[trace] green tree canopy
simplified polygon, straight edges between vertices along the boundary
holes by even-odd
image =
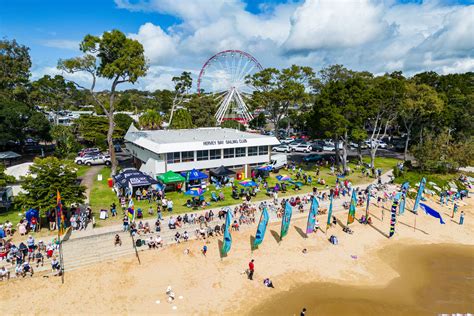
[[[75,121],[75,125],[77,126],[77,130],[80,137],[91,146],[95,146],[103,149],[107,148],[107,141],[106,137],[108,130],[109,124],[107,118],[102,116],[96,116],[84,115]],[[124,136],[125,131],[120,128],[117,125],[114,129],[114,138],[120,138]]]
[[[162,121],[162,117],[157,111],[153,110],[147,110],[146,112],[139,117],[139,124],[142,129],[150,130],[154,130],[161,129]]]
[[[119,130],[119,133],[116,133],[122,136],[123,137],[130,126],[134,121],[132,117],[130,117],[130,115],[122,113],[118,113],[114,115],[114,119],[116,126]]]
[[[246,129],[244,125],[239,122],[235,120],[225,120],[220,126],[224,128],[228,128],[235,129],[242,131],[245,131]]]
[[[3,187],[4,187],[8,184],[16,182],[15,181],[15,177],[7,175],[5,172],[5,167],[4,165],[0,163],[0,188]]]
[[[15,99],[25,101],[27,95],[26,91],[29,84],[30,70],[32,64],[29,52],[29,48],[16,42],[16,40],[8,40],[4,39],[0,41],[0,92],[1,94],[10,96]]]
[[[56,150],[56,155],[62,158],[74,153],[75,154],[80,150],[80,146],[76,138],[77,138],[74,132],[73,127],[69,126],[59,125],[55,125],[51,130],[51,134],[52,138],[56,141],[56,145],[55,152]]]
[[[260,129],[265,127],[267,122],[266,123],[266,118],[263,112],[261,112],[249,122],[249,127],[253,129]]]
[[[191,114],[185,109],[179,109],[175,112],[172,122],[171,120],[170,128],[173,129],[186,129],[193,128],[194,126],[192,120]]]
[[[54,157],[49,157],[42,159],[37,157],[34,161],[34,164],[30,166],[30,175],[22,178],[22,188],[27,192],[18,194],[16,201],[20,207],[24,210],[31,208],[39,208],[42,213],[52,208],[56,207],[56,194],[59,189],[63,205],[69,206],[73,203],[82,203],[85,198],[85,187],[78,184],[77,177],[77,168],[72,162],[60,160]]]

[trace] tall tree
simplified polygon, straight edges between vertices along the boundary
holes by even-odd
[[[307,87],[314,75],[313,70],[309,67],[304,67],[293,65],[289,68],[280,70],[273,68],[268,68],[254,74],[246,79],[248,83],[255,88],[252,98],[253,106],[265,109],[270,115],[270,120],[274,125],[275,135],[277,135],[278,127],[281,120],[288,115],[288,111],[291,106],[297,107],[309,103],[310,97]]]
[[[192,85],[192,80],[190,72],[184,72],[178,77],[173,77],[172,80],[175,83],[174,96],[170,116],[169,123],[167,124],[171,125],[174,113],[177,107],[183,103],[185,99],[188,95]]]
[[[80,45],[80,49],[84,54],[84,56],[65,60],[60,60],[58,64],[58,68],[69,73],[84,72],[88,73],[92,79],[91,85],[88,89],[95,101],[100,107],[108,118],[109,127],[107,133],[107,139],[112,165],[111,174],[115,175],[117,167],[117,161],[115,155],[113,139],[114,126],[115,99],[117,86],[124,83],[129,83],[134,84],[138,79],[146,74],[147,68],[143,47],[138,41],[128,38],[120,30],[113,30],[109,32],[104,32],[101,37],[86,35]],[[109,93],[108,104],[100,99],[95,91],[96,81],[98,77],[107,79],[112,81]],[[76,85],[84,89],[84,87],[76,83]]]
[[[26,192],[20,193],[16,199],[16,203],[23,209],[35,208],[39,208],[42,213],[56,206],[56,194],[59,189],[64,205],[69,206],[74,203],[82,203],[84,200],[85,187],[78,184],[77,177],[77,168],[72,162],[60,160],[54,157],[49,157],[42,159],[37,157],[34,161],[34,164],[30,166],[30,174],[22,178],[22,187]]]
[[[108,118],[101,116],[82,115],[79,119],[75,120],[75,124],[79,137],[90,145],[98,147],[102,149],[108,148],[107,147],[108,142],[106,137],[109,127]],[[119,126],[115,126],[114,131],[113,138],[122,138],[125,132]]]
[[[214,115],[217,104],[215,98],[209,95],[201,94],[200,95],[194,94],[187,100],[186,104],[186,108],[189,112],[192,118],[193,125],[196,127],[211,127],[216,126],[216,120]]]
[[[5,167],[4,165],[0,163],[0,188],[4,187],[8,184],[16,182],[15,181],[15,177],[8,175],[5,172]]]
[[[29,48],[16,42],[16,40],[8,40],[4,39],[0,41],[0,92],[1,94],[10,96],[17,100],[26,101],[27,95],[26,91],[29,84],[30,70],[32,64],[29,52]]]
[[[139,124],[142,129],[151,130],[156,130],[161,129],[162,121],[162,117],[157,111],[153,110],[147,110],[146,112],[139,117]]]
[[[375,157],[380,144],[381,140],[386,137],[388,129],[394,122],[400,109],[403,100],[405,84],[405,78],[399,73],[397,72],[390,75],[386,75],[375,78],[369,90],[370,96],[370,100],[367,109],[367,126],[371,132],[368,133],[369,141],[369,146],[372,168],[374,168],[375,162]]]
[[[134,120],[130,115],[123,113],[118,113],[114,115],[114,120],[117,128],[118,127],[119,128],[121,132],[117,134],[121,135],[121,137],[123,137],[128,129],[133,122],[134,124]]]
[[[406,132],[406,137],[404,155],[404,160],[406,160],[410,141],[412,136],[413,127],[416,123],[422,132],[425,118],[434,113],[438,113],[442,110],[443,102],[439,97],[434,89],[425,84],[417,84],[413,82],[407,82],[404,91],[404,97],[399,112],[399,116],[402,122]]]

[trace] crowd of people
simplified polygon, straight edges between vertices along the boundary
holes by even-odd
[[[27,239],[17,244],[0,238],[0,279],[9,279],[11,275],[9,268],[10,267],[14,268],[14,273],[16,277],[34,276],[34,269],[44,265],[45,263],[45,258],[50,259],[52,271],[59,275],[60,271],[60,264],[57,257],[58,255],[59,244],[56,238],[50,242],[46,243],[41,240],[36,242],[33,236],[29,235]]]

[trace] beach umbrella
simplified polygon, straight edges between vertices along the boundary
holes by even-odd
[[[274,168],[271,165],[265,164],[257,168],[259,170],[266,171],[270,171]]]
[[[279,181],[291,181],[291,178],[289,176],[285,175],[280,175],[276,176],[276,179]]]
[[[257,186],[257,183],[253,182],[255,181],[249,180],[243,180],[245,181],[241,181],[240,184],[241,185],[245,187],[253,187]]]
[[[202,189],[200,188],[193,188],[189,190],[184,193],[185,195],[196,196],[200,196],[204,194],[206,192]]]

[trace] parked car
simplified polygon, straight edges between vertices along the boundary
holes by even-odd
[[[85,162],[89,159],[96,157],[100,155],[100,152],[91,152],[89,153],[82,155],[84,156],[79,156],[75,158],[75,163],[79,165],[85,164]]]
[[[302,140],[296,140],[288,144],[289,148],[290,146],[291,151],[294,151],[295,150],[297,146],[304,144],[307,144]]]
[[[281,146],[277,146],[273,148],[272,147],[272,151],[279,152],[284,152],[288,153],[291,152],[291,149],[289,145],[279,145]]]
[[[96,165],[100,165],[104,164],[108,166],[109,165],[111,164],[111,159],[109,155],[98,155],[100,156],[91,157],[85,160],[84,164],[89,165],[87,166]]]
[[[297,146],[294,149],[295,152],[302,152],[307,153],[311,152],[312,148],[311,145],[307,144],[301,144]]]
[[[324,141],[315,141],[309,144],[311,144],[312,151],[316,151],[320,152],[324,150]]]
[[[323,159],[323,156],[322,156],[318,154],[312,154],[305,156],[303,159],[303,161],[308,163],[309,162],[317,162]]]
[[[96,154],[100,153],[100,152],[99,148],[86,148],[82,150],[78,153],[78,156],[82,156],[81,157],[87,154],[94,153],[98,153]]]

